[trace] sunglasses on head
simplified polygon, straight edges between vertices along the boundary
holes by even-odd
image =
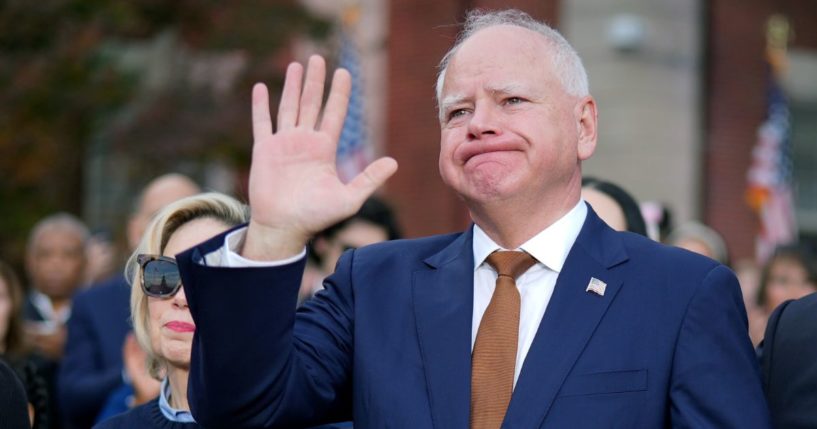
[[[161,298],[165,298],[170,297],[176,294],[181,286],[181,279],[177,264],[174,258],[156,255],[138,254],[137,261],[141,269],[141,287],[145,294],[152,297]]]

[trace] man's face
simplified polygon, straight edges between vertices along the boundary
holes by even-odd
[[[49,297],[60,298],[69,298],[80,285],[85,261],[85,255],[82,240],[79,233],[69,228],[56,225],[42,230],[32,243],[32,247],[28,252],[28,269],[34,287]]]
[[[470,203],[483,204],[515,198],[529,199],[565,198],[565,189],[570,188],[577,199],[581,180],[580,161],[589,157],[595,148],[595,105],[590,97],[578,98],[566,93],[550,62],[551,49],[545,39],[537,33],[519,27],[495,26],[477,32],[460,47],[447,68],[440,102],[442,107],[440,169],[443,180]],[[582,110],[590,107],[592,118],[592,138],[587,139]]]

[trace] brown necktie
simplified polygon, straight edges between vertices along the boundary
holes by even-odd
[[[480,323],[472,356],[471,429],[499,429],[503,420],[512,394],[518,339],[520,311],[520,297],[515,280],[535,263],[535,259],[526,253],[517,251],[497,251],[488,256],[487,261],[498,273],[495,291]]]

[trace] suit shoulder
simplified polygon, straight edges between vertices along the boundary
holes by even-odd
[[[817,318],[817,293],[812,293],[801,298],[791,301],[786,309],[786,314],[797,314],[795,315],[806,314],[811,315]]]
[[[664,269],[690,271],[701,273],[707,273],[714,269],[722,264],[708,257],[677,247],[663,244],[633,233],[619,233],[629,257],[634,262],[655,265]]]

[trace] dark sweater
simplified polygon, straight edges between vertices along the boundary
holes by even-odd
[[[174,422],[166,418],[162,413],[159,407],[158,398],[137,407],[127,412],[110,418],[94,426],[94,429],[181,429],[188,429],[201,428],[203,427],[195,423],[186,423]]]

